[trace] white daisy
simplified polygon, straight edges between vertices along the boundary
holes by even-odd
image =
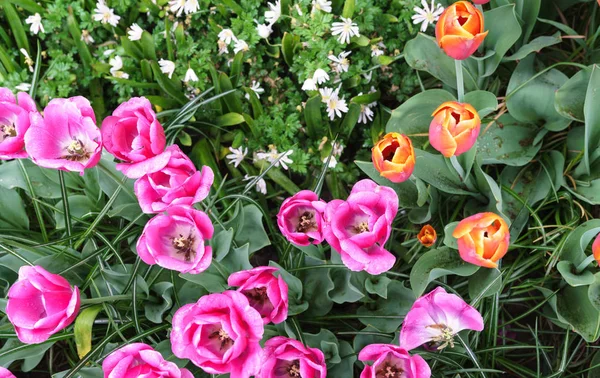
[[[242,146],[237,149],[230,147],[228,148],[231,152],[231,154],[226,155],[226,158],[230,160],[228,164],[232,164],[237,168],[241,163],[244,159],[248,152],[248,149]]]
[[[340,17],[344,22],[336,22],[332,23],[332,27],[331,29],[332,35],[339,35],[338,40],[341,43],[349,43],[351,37],[360,35],[358,25],[349,18]]]
[[[337,160],[335,156],[331,156],[330,160],[329,161],[328,168],[335,168],[337,165]],[[326,163],[329,156],[327,156],[323,158],[322,162],[325,163]]]
[[[185,8],[186,2],[186,0],[173,0],[169,1],[169,9],[173,14],[174,12],[178,18],[181,15]]]
[[[141,39],[144,31],[137,23],[133,23],[130,28],[128,32],[128,37],[130,41],[136,41]]]
[[[129,75],[121,70],[123,67],[123,62],[121,57],[119,56],[115,56],[115,57],[110,59],[109,62],[110,67],[111,65],[110,71],[111,75],[118,78],[127,79],[129,78]]]
[[[313,9],[312,7],[312,12],[316,12],[318,10],[328,13],[332,13],[332,1],[326,0],[314,0],[312,1]]]
[[[190,14],[198,11],[200,7],[198,1],[196,0],[187,0],[185,4],[184,10],[186,14]]]
[[[288,157],[293,153],[293,150],[289,150],[280,154],[272,144],[270,147],[270,151],[266,153],[257,153],[256,155],[257,159],[262,160],[267,160],[269,163],[274,164],[275,167],[279,167],[281,165],[283,169],[287,170],[288,168],[287,164],[290,164],[294,162]]]
[[[194,70],[190,67],[186,72],[184,79],[184,82],[196,82],[199,80]]]
[[[319,68],[319,69],[316,70],[313,75],[313,80],[318,84],[322,84],[329,80],[329,76],[326,71],[323,71],[325,70]]]
[[[338,96],[339,88],[335,90],[332,88],[325,87],[325,88],[318,89],[321,95],[323,104],[324,103],[328,103],[330,99],[330,98]]]
[[[368,105],[361,104],[361,109],[359,117],[358,122],[359,123],[367,124],[368,121],[372,121],[373,119],[374,113]]]
[[[443,13],[444,9],[440,4],[436,4],[434,0],[431,1],[431,6],[429,6],[426,0],[421,0],[421,4],[423,5],[423,8],[416,7],[415,6],[413,10],[417,13],[412,16],[413,24],[417,24],[421,23],[421,32],[425,32],[430,24],[434,24],[438,20],[440,15]]]
[[[333,63],[334,69],[335,71],[339,73],[344,72],[348,72],[350,61],[346,58],[352,53],[349,51],[342,51],[337,57],[333,55],[329,55],[328,58],[329,59],[335,63]]]
[[[93,19],[96,21],[99,21],[103,24],[109,24],[116,27],[121,17],[115,14],[113,9],[106,6],[104,0],[99,0],[94,11]]]
[[[45,33],[45,31],[42,23],[42,19],[39,13],[35,13],[35,14],[30,16],[25,20],[26,24],[31,24],[30,29],[31,32],[36,35],[40,32]]]
[[[29,55],[27,51],[23,48],[22,47],[19,51],[24,55],[26,65],[28,66],[30,72],[34,72],[33,65],[34,65],[34,61],[32,59]]]
[[[275,164],[275,166],[281,165],[283,169],[288,170],[288,168],[287,164],[291,164],[294,162],[288,157],[295,151],[291,150],[289,150],[287,151],[282,153],[281,156],[281,157],[277,164]]]
[[[90,34],[89,31],[84,29],[84,30],[81,31],[81,41],[85,41],[83,42],[89,45],[89,44],[94,43],[94,39],[93,38]]]
[[[342,117],[342,113],[347,113],[349,109],[346,103],[345,99],[338,97],[337,93],[331,96],[327,102],[327,110],[330,120],[334,120],[336,116],[340,118]]]
[[[20,91],[26,92],[30,90],[31,86],[31,84],[27,83],[21,83],[14,88]]]
[[[229,29],[223,29],[218,35],[219,40],[223,41],[228,45],[230,44],[232,40],[237,40],[233,32]]]
[[[219,55],[227,54],[229,52],[228,47],[226,42],[220,39],[218,41],[218,45],[219,49],[218,54]]]
[[[256,29],[259,36],[260,37],[264,39],[266,39],[271,35],[272,31],[271,25],[261,24],[259,24],[256,20],[254,21],[258,24],[257,25]]]
[[[159,62],[160,68],[163,73],[168,75],[169,78],[172,78],[172,76],[175,70],[175,63],[169,60],[160,59]]]
[[[273,24],[280,18],[281,14],[281,4],[280,0],[276,0],[275,4],[269,2],[267,6],[271,9],[270,10],[265,12],[264,17],[265,15],[265,19],[269,24]]]
[[[256,183],[256,191],[265,195],[267,194],[267,189],[265,180],[261,178]],[[246,173],[243,180],[246,181],[250,181],[256,178],[258,176],[248,176]]]
[[[234,46],[234,53],[236,54],[241,51],[249,51],[249,47],[247,43],[243,40],[236,40]]]
[[[309,78],[305,80],[301,89],[305,91],[313,90],[317,90],[317,87],[315,81],[312,79],[314,78]]]
[[[260,98],[260,94],[264,93],[264,89],[261,87],[259,82],[253,80],[250,88],[253,92],[254,91],[258,98]],[[245,98],[249,100],[250,98],[249,94],[247,94],[246,93]]]

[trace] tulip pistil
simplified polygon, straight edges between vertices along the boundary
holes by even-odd
[[[317,230],[317,226],[314,217],[314,212],[306,211],[304,211],[300,217],[299,220],[296,230],[298,232],[304,233]]]
[[[376,378],[401,378],[404,371],[404,370],[394,365],[390,365],[387,361],[377,372]]]
[[[79,161],[86,160],[90,158],[90,154],[85,148],[84,144],[78,139],[73,139],[66,149],[68,155],[64,158],[72,161]]]
[[[13,137],[17,136],[16,128],[15,128],[14,124],[5,124],[7,125],[0,124],[0,130],[2,135],[2,139],[4,139],[9,137]]]
[[[243,294],[248,298],[249,302],[252,307],[256,307],[253,305],[263,305],[268,299],[267,292],[267,288],[265,287],[258,287],[249,290],[243,291]]]
[[[184,254],[185,260],[187,262],[191,261],[191,256],[195,256],[195,252],[193,248],[195,238],[191,234],[186,237],[183,236],[183,234],[179,234],[179,237],[172,239],[172,244],[176,249],[178,254]]]
[[[438,345],[437,350],[441,350],[449,346],[454,349],[454,334],[453,330],[449,327],[443,324],[434,324],[427,327],[440,330],[440,334],[438,336],[432,337],[431,342]]]

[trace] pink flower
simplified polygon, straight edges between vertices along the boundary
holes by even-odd
[[[37,113],[35,102],[27,93],[19,92],[17,96],[18,100],[18,104],[12,92],[6,88],[0,88],[0,160],[5,160],[19,158],[26,158],[28,155],[24,148],[24,137],[26,132],[30,126],[30,113]]]
[[[67,280],[58,275],[50,273],[40,266],[22,266],[19,270],[18,280],[9,288],[6,312],[9,320],[13,325],[20,341],[27,344],[37,344],[45,341],[52,335],[70,325],[74,320],[79,310],[80,304],[80,293],[77,287],[72,288]]]
[[[296,377],[319,378],[325,378],[327,375],[327,369],[325,361],[324,354],[318,349],[306,347],[299,341],[279,336],[269,339],[265,344],[261,364],[261,370],[256,378],[291,378]]]
[[[172,319],[173,329],[170,336],[173,353],[176,357],[189,359],[196,365],[211,374],[219,374],[230,373],[233,378],[247,378],[258,373],[260,366],[260,357],[261,349],[259,343],[264,333],[263,322],[259,313],[249,305],[247,298],[241,293],[229,290],[222,293],[209,294],[200,298],[197,303],[185,305],[176,311]]]
[[[432,375],[430,368],[423,358],[418,355],[411,356],[404,348],[398,346],[387,344],[372,344],[363,348],[359,354],[359,360],[364,362],[367,361],[375,361],[371,366],[366,364],[359,378],[401,377],[406,378],[428,378]]]
[[[158,213],[174,205],[190,205],[199,202],[207,197],[214,179],[214,175],[210,167],[204,166],[201,171],[197,171],[193,163],[180,149],[176,144],[168,147],[166,152],[158,156],[157,160],[167,156],[167,164],[158,171],[144,175],[135,182],[134,190],[144,213]]]
[[[393,221],[398,209],[398,196],[390,187],[379,186],[373,181],[366,179],[356,182],[347,201],[337,200],[329,202],[325,211],[326,226],[324,234],[329,244],[340,253],[343,262],[350,270],[357,271],[364,270],[371,274],[376,275],[391,269],[395,262],[395,257],[383,247],[390,235]]]
[[[158,156],[165,151],[166,140],[164,131],[162,126],[158,121],[149,101],[143,97],[134,97],[118,106],[111,116],[106,117],[102,124],[102,137],[106,150],[124,162],[115,166],[129,178],[138,178],[146,174],[159,170],[167,164],[168,156]]]
[[[148,345],[143,343],[134,343],[125,346],[111,353],[103,362],[102,367],[104,378],[131,378],[135,377],[154,378],[194,378],[189,370],[182,368],[180,369],[175,363],[165,360],[161,354]]]
[[[44,110],[44,117],[36,113],[31,114],[31,126],[25,135],[25,148],[34,162],[41,167],[78,172],[83,175],[84,170],[95,166],[101,157],[102,141],[100,130],[96,126],[96,118],[88,100],[80,96],[67,99],[58,98],[51,101]]]
[[[318,244],[322,242],[324,238],[323,233],[323,219],[322,215],[326,206],[326,202],[318,200],[318,196],[314,192],[307,190],[303,190],[288,198],[283,202],[277,217],[277,223],[283,235],[292,243],[299,246],[309,246],[312,240],[314,244]]]
[[[264,324],[271,322],[277,324],[286,320],[288,313],[288,285],[281,276],[275,278],[274,273],[279,269],[272,267],[261,266],[259,267],[231,274],[228,279],[228,285],[238,287],[238,291],[246,296],[251,306],[258,311],[263,319]]]
[[[439,350],[449,345],[454,346],[453,336],[465,329],[480,331],[484,329],[483,318],[478,311],[456,295],[447,293],[441,286],[416,300],[404,319],[400,335],[400,345],[408,351],[426,343],[433,343]]]
[[[166,213],[155,216],[146,224],[136,246],[139,257],[147,264],[152,265],[156,264],[162,267],[184,273],[197,274],[207,269],[212,261],[212,248],[204,242],[212,237],[214,229],[209,217],[203,212],[187,206],[173,206],[168,209]]]
[[[9,370],[3,367],[0,367],[0,378],[16,378]]]

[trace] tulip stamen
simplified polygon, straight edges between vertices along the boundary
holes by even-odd
[[[193,248],[195,238],[191,233],[186,237],[183,236],[183,234],[179,234],[179,237],[172,239],[172,244],[176,249],[178,254],[184,254],[185,259],[186,263],[191,261],[192,256],[195,256],[195,252]]]
[[[376,373],[376,378],[401,378],[404,371],[404,370],[394,365],[392,365],[388,362],[386,362]]]
[[[267,288],[265,287],[258,287],[252,289],[243,291],[243,294],[248,298],[249,302],[252,307],[255,307],[255,305],[263,305],[268,299],[267,292]]]
[[[369,228],[368,223],[365,221],[363,221],[353,227],[353,231],[357,234],[359,234],[370,231]]]
[[[294,360],[292,364],[290,366],[288,370],[288,373],[289,377],[301,377],[300,367],[299,360]]]
[[[439,345],[436,350],[441,350],[449,346],[454,349],[454,334],[453,330],[449,327],[443,324],[435,324],[427,327],[432,328],[440,330],[440,335],[432,337],[431,342]]]
[[[231,339],[227,332],[222,328],[221,328],[217,331],[216,331],[209,335],[209,339],[211,339],[218,338],[221,342],[220,346],[220,350],[221,350],[228,346],[228,344],[233,343],[233,339]]]
[[[296,228],[296,232],[306,233],[307,232],[311,231],[315,231],[318,229],[314,218],[314,212],[308,211],[304,211],[300,217],[299,220],[298,224]]]
[[[82,141],[78,139],[73,139],[70,143],[66,148],[67,155],[64,158],[68,160],[75,161],[81,161],[89,159],[91,154],[86,150],[84,145]]]
[[[0,124],[0,129],[2,136],[2,140],[9,137],[13,137],[17,136],[17,134],[16,129],[14,124],[10,123],[11,124]]]

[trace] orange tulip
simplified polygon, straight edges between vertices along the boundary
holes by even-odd
[[[592,245],[593,256],[600,266],[600,234],[598,234]],[[599,1],[600,3],[600,0],[598,0]]]
[[[427,225],[423,226],[417,237],[421,244],[426,247],[430,247],[436,242],[437,238],[437,234],[435,230],[431,225],[427,224]]]
[[[474,215],[464,219],[458,224],[452,234],[453,237],[457,239],[459,253],[463,260],[472,264],[489,268],[497,268],[497,262],[507,253],[510,241],[510,235],[508,225],[502,217],[490,212],[487,212]]]
[[[372,160],[375,167],[380,173],[381,176],[385,177],[391,181],[397,183],[406,181],[411,175],[414,169],[416,160],[414,150],[411,141],[407,136],[394,132],[392,132],[385,135],[372,149]]]
[[[479,47],[488,33],[486,30],[484,33],[484,18],[482,13],[469,2],[465,1],[459,1],[447,7],[440,17],[436,25],[436,37],[439,45],[445,52],[449,56],[457,60],[464,60],[471,56]]]
[[[451,102],[446,102],[436,109],[432,115],[434,118],[430,124],[429,133],[429,140],[431,145],[446,157],[457,156],[471,149],[475,143],[479,134],[480,130],[481,121],[477,112],[471,105],[465,103]]]

